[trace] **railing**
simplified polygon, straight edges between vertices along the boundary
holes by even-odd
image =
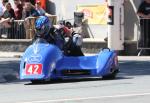
[[[8,39],[32,39],[34,37],[35,33],[35,29],[34,25],[35,21],[37,18],[33,17],[30,17],[25,20],[14,20],[14,21],[9,23],[9,25],[7,24],[8,25],[4,24],[6,23],[0,24],[0,39],[5,39],[3,38]],[[51,15],[53,16],[49,16],[49,18],[52,22],[52,24],[56,24],[57,18],[55,15]]]
[[[141,20],[140,18],[140,32],[138,34],[138,40],[137,45],[138,49],[150,49],[150,19],[146,18],[142,18]]]

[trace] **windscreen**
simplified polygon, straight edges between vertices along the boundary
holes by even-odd
[[[43,43],[47,44],[48,43],[45,39],[39,38],[35,40],[34,43],[35,44]]]
[[[34,54],[36,54],[40,51],[41,45],[39,44],[49,44],[45,39],[39,38],[35,40],[32,47],[33,49]]]

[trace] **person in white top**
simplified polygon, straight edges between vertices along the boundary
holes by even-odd
[[[4,13],[5,9],[6,10],[5,6],[7,2],[8,4],[8,0],[2,0],[0,3],[0,32],[2,28],[3,30],[3,27],[8,28],[9,28],[12,26],[8,23],[12,20],[9,18],[5,18],[3,17]],[[7,33],[6,35],[4,34],[5,35],[0,34],[0,39],[2,37],[7,38]]]
[[[1,2],[0,0],[0,5],[4,13],[5,9],[6,11],[5,4],[9,2],[9,0],[2,0]]]
[[[0,2],[0,24],[2,28],[2,25],[7,27],[8,25],[9,27],[8,23],[10,19],[9,18],[5,19],[3,17],[4,11],[6,10],[4,6],[7,2],[9,0],[2,0],[2,2]]]
[[[3,14],[3,10],[1,2],[0,5],[0,18]]]

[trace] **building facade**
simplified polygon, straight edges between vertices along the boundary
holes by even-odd
[[[77,7],[77,5],[94,5],[101,4],[105,2],[105,0],[49,0],[47,4],[47,8],[48,12],[52,14],[56,14],[58,16],[58,20],[61,19],[73,19],[74,17],[73,13],[76,11]],[[137,35],[139,28],[139,20],[137,15],[136,14],[138,7],[142,0],[125,0],[123,6],[124,4],[124,26],[125,36],[125,40],[135,40],[137,39]],[[93,24],[89,24],[90,29],[95,38],[100,38],[102,39],[106,37],[107,35],[107,25],[101,25]]]

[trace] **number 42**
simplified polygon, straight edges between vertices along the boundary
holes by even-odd
[[[26,72],[26,74],[40,74],[41,72],[40,65],[38,64],[34,64],[30,65],[27,65]]]

